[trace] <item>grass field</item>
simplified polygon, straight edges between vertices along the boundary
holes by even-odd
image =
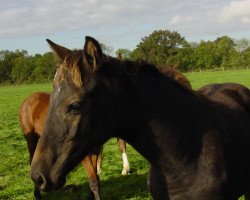
[[[33,199],[33,184],[29,177],[29,171],[28,154],[25,141],[22,135],[18,118],[18,110],[21,103],[27,96],[36,91],[51,91],[51,84],[37,84],[35,85],[7,86],[0,86],[0,173],[0,199]],[[111,139],[104,147],[104,152],[103,171],[101,177],[101,194],[104,199],[151,199],[150,195],[146,187],[146,180],[148,164],[132,147],[128,145],[128,155],[131,167],[131,174],[128,176],[121,176],[122,164],[121,156],[118,150],[115,139]],[[221,82],[237,82],[245,85],[250,88],[250,70],[240,70],[238,71],[212,72],[199,72],[186,74],[195,89],[208,83]],[[88,189],[88,185],[85,173],[80,165],[70,174],[69,174],[66,185],[63,189],[57,192],[47,194],[43,194],[44,199],[60,199],[64,200],[69,199],[86,199]]]

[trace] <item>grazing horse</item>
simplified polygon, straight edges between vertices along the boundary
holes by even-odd
[[[250,90],[242,85],[232,86],[230,92],[216,92],[211,95],[206,95],[201,92],[195,92],[182,86],[172,79],[163,75],[155,66],[142,62],[121,61],[103,54],[99,43],[91,37],[86,37],[84,49],[73,51],[47,40],[59,59],[59,66],[55,79],[48,116],[34,155],[31,166],[31,178],[41,190],[47,191],[60,188],[65,182],[65,177],[83,158],[87,156],[91,149],[105,143],[110,137],[119,137],[129,143],[151,163],[150,178],[150,188],[154,199],[187,200],[235,200],[245,193],[245,199],[250,199],[249,193],[250,189],[250,115],[249,111],[250,99]]]

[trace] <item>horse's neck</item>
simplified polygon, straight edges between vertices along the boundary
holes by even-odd
[[[191,142],[183,140],[186,136],[187,132],[182,131],[187,127],[182,127],[184,122],[191,123],[190,117],[196,115],[194,108],[196,103],[198,104],[202,104],[198,97],[190,91],[187,91],[174,83],[170,80],[166,80],[162,77],[151,77],[146,74],[147,77],[139,76],[133,79],[137,91],[138,91],[133,109],[135,114],[131,118],[131,122],[134,126],[134,130],[132,134],[128,134],[125,139],[130,143],[145,157],[152,163],[158,162],[160,152],[167,151],[170,149],[171,156],[175,157],[176,149],[180,138],[185,142]],[[183,149],[188,148],[189,144],[183,144]],[[196,146],[190,148],[195,148]]]

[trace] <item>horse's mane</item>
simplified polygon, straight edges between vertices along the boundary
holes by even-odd
[[[73,50],[71,54],[66,57],[61,63],[60,61],[54,80],[54,84],[57,85],[64,80],[66,75],[66,71],[69,70],[72,76],[72,79],[74,83],[77,87],[81,87],[83,84],[83,76],[81,75],[81,71],[80,66],[82,66],[83,56],[83,51],[81,50]]]
[[[169,87],[173,87],[185,94],[193,94],[193,91],[189,82],[186,77],[181,77],[182,79],[181,81],[179,75],[185,76],[179,72],[177,73],[179,74],[174,74],[178,70],[174,70],[167,68],[169,69],[164,71],[160,68],[155,65],[145,62],[147,61],[139,60],[134,61],[124,60],[120,61],[116,59],[115,63],[116,62],[119,62],[115,67],[119,66],[120,70],[121,70],[127,74],[132,78],[136,75],[143,74],[149,74],[152,78],[153,76],[155,77],[160,80],[160,79],[165,81],[166,85]],[[166,72],[169,71],[169,73]]]
[[[162,75],[164,74],[154,65],[141,60],[133,61],[126,60],[122,60],[103,54],[103,63],[109,67],[116,68],[120,73],[124,73],[131,77],[132,77],[141,73],[146,74],[150,74],[150,76],[153,76],[160,77],[175,85],[182,90],[186,90],[186,88],[182,85],[171,76]],[[54,79],[54,84],[57,85],[64,80],[66,75],[66,71],[69,70],[72,76],[72,80],[74,84],[78,87],[82,87],[84,82],[82,73],[86,67],[83,63],[83,50],[73,50],[72,53],[67,56],[60,64],[57,70],[57,72]]]
[[[160,75],[160,73],[158,69],[153,65],[141,60],[131,61],[125,60],[120,62],[122,63],[120,65],[122,70],[123,69],[128,75],[132,76],[137,75],[140,73],[148,73],[152,75],[156,75],[156,76]]]

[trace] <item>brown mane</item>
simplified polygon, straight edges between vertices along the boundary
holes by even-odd
[[[64,80],[66,75],[66,71],[69,70],[72,76],[72,79],[74,83],[77,87],[82,87],[83,85],[83,78],[81,74],[81,71],[80,66],[82,66],[81,61],[82,63],[83,57],[83,51],[81,50],[75,50],[69,55],[60,63],[55,76],[54,81],[54,85],[57,86]]]

